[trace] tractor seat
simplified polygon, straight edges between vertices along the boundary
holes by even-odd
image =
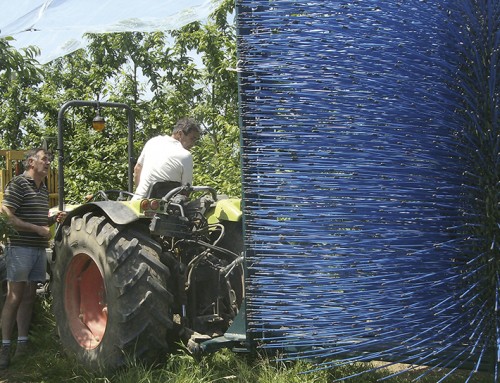
[[[181,182],[171,181],[159,181],[154,184],[150,187],[146,196],[148,198],[161,198],[163,197],[169,192],[175,188],[181,186]]]

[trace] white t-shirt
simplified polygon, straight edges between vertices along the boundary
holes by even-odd
[[[183,147],[179,141],[169,136],[156,136],[147,141],[139,157],[137,162],[142,165],[139,184],[135,192],[134,199],[139,199],[145,197],[151,185],[159,181],[174,181],[179,182],[184,185],[188,183],[192,184],[193,174],[193,161],[191,153]]]

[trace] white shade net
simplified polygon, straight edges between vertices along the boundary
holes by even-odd
[[[86,41],[83,36],[84,33],[100,33],[134,31],[149,32],[176,29],[190,22],[207,18],[215,9],[221,0],[44,0],[19,0],[14,2],[10,0],[0,0],[1,7],[0,20],[0,37],[12,36],[14,40],[9,43],[18,49],[33,45],[41,48],[41,56],[37,57],[38,61],[45,63],[59,57],[70,53],[86,45]]]

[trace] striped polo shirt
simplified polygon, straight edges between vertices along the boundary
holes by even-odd
[[[49,196],[47,187],[43,182],[38,189],[33,179],[25,173],[15,177],[7,184],[4,194],[3,205],[13,209],[17,217],[26,222],[41,226],[48,226],[48,213],[49,209],[48,200]],[[8,238],[8,243],[14,246],[43,247],[48,247],[48,239],[39,236],[36,232],[18,231],[17,235],[14,235]]]

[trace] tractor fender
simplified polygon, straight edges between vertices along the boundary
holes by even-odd
[[[65,220],[67,223],[74,216],[81,216],[86,213],[92,211],[100,211],[108,217],[113,222],[118,225],[126,225],[139,219],[138,215],[135,211],[125,204],[114,201],[99,201],[95,202],[92,202],[80,205],[67,213]],[[60,238],[61,227],[64,225],[64,221],[62,226],[60,224],[56,231],[55,236],[56,239]]]
[[[207,212],[206,217],[209,223],[210,224],[217,223],[221,221],[239,222],[242,216],[241,205],[241,199],[233,198],[228,198],[226,199],[222,199],[217,201],[214,207]]]

